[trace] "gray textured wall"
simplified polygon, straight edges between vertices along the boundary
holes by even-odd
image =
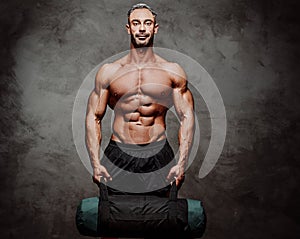
[[[194,163],[187,173],[187,179],[181,191],[182,196],[200,199],[205,203],[208,216],[208,226],[204,239],[237,239],[264,238],[281,239],[300,238],[299,178],[299,61],[299,5],[297,1],[269,0],[258,1],[252,0],[204,0],[198,1],[164,0],[160,1],[148,1],[159,13],[160,30],[156,40],[156,46],[177,50],[197,60],[213,77],[223,97],[228,117],[228,131],[225,145],[222,155],[213,171],[204,179],[198,179],[199,162]],[[74,222],[75,209],[80,198],[94,196],[98,191],[91,181],[91,177],[82,164],[76,152],[72,136],[72,110],[74,99],[84,77],[98,64],[105,59],[128,48],[128,38],[124,29],[126,11],[135,1],[86,0],[61,1],[12,0],[0,2],[1,59],[0,64],[1,85],[0,178],[1,195],[0,222],[0,238],[83,238],[77,234]]]

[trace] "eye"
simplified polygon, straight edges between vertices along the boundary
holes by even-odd
[[[144,23],[148,26],[151,26],[152,24],[152,22],[151,21]]]
[[[133,27],[134,26],[136,26],[140,23],[136,22],[132,22]]]

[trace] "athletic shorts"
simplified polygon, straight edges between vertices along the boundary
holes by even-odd
[[[105,167],[112,178],[112,182],[107,182],[108,190],[110,194],[148,194],[162,196],[167,196],[170,189],[170,184],[166,179],[171,168],[176,164],[173,151],[167,140],[163,140],[148,144],[137,145],[133,144],[125,144],[110,140],[110,141],[104,152],[104,156],[101,160],[101,164]]]

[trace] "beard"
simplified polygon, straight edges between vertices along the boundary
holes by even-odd
[[[131,42],[134,46],[136,48],[149,47],[153,45],[154,39],[154,34],[151,35],[148,41],[146,41],[142,43],[137,42],[137,39],[139,35],[140,34],[136,34],[135,37],[132,33],[131,36]],[[147,34],[144,36],[149,37],[150,34]]]

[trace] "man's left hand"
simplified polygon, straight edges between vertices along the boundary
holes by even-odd
[[[181,187],[184,181],[185,175],[184,167],[183,167],[179,165],[176,165],[171,168],[169,173],[167,177],[167,180],[170,182],[174,181],[174,178],[176,181],[176,185],[178,189]]]

